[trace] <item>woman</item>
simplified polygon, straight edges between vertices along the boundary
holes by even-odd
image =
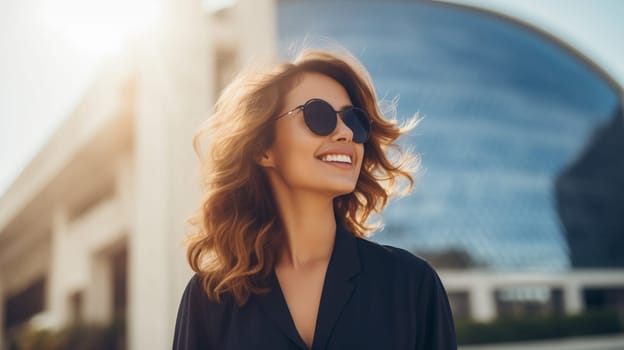
[[[454,326],[446,294],[437,274],[427,262],[402,249],[377,244],[364,239],[377,226],[366,223],[370,215],[381,211],[398,186],[397,180],[407,180],[407,191],[414,185],[409,167],[419,158],[399,150],[394,141],[416,125],[415,119],[402,127],[382,115],[368,73],[353,57],[321,51],[305,51],[292,63],[282,64],[269,71],[243,74],[227,87],[217,102],[214,114],[194,140],[195,149],[201,155],[200,138],[207,133],[208,151],[202,162],[202,178],[205,192],[200,209],[190,221],[197,229],[189,241],[188,260],[195,273],[184,291],[176,323],[173,349],[456,349]]]

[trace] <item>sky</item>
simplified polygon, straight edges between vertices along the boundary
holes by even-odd
[[[557,37],[570,44],[588,56],[617,80],[621,86],[624,85],[624,25],[624,1],[617,0],[467,0],[449,0],[445,2],[464,4],[481,7],[507,14],[526,21],[553,34]]]
[[[32,158],[43,146],[66,117],[70,114],[95,78],[99,69],[122,51],[124,44],[134,36],[150,29],[156,21],[160,10],[160,0],[114,0],[98,1],[62,0],[0,0],[0,110],[0,194],[3,194]],[[448,1],[486,8],[519,18],[551,33],[578,49],[612,75],[620,84],[624,86],[624,46],[621,39],[624,35],[624,1],[614,0],[458,0]],[[217,3],[226,2],[230,4],[232,0],[213,1]]]
[[[58,0],[53,1],[39,0],[0,0],[0,191],[2,195],[19,174],[44,145],[65,118],[71,113],[94,80],[99,70],[111,59],[120,53],[126,40],[147,30],[155,23],[158,15],[158,1],[142,0],[108,0],[104,1]]]

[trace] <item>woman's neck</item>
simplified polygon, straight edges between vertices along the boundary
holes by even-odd
[[[336,222],[334,214],[333,200],[328,197],[308,193],[296,195],[277,195],[277,202],[285,233],[285,240],[280,253],[277,264],[280,268],[297,269],[304,269],[328,263],[333,250],[336,230]]]

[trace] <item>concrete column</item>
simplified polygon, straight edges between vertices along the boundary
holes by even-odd
[[[497,315],[495,298],[493,285],[492,286],[481,281],[476,281],[470,288],[470,304],[472,318],[478,321],[486,322],[495,319]]]
[[[66,209],[58,207],[54,209],[52,217],[52,228],[50,253],[50,263],[48,285],[46,299],[46,307],[49,311],[51,316],[51,322],[56,326],[61,326],[66,324],[69,319],[69,306],[63,283],[65,279],[63,276],[63,260],[66,252],[64,250],[64,238],[67,234],[68,220]]]
[[[89,281],[86,287],[84,297],[84,317],[86,321],[102,324],[108,324],[112,321],[113,307],[113,286],[111,261],[105,256],[92,257]]]
[[[134,129],[135,152],[133,181],[135,198],[128,251],[129,269],[129,330],[129,349],[137,350],[146,349],[160,350],[171,349],[176,315],[183,287],[192,273],[185,260],[185,249],[181,243],[186,230],[186,219],[198,203],[200,195],[197,160],[192,147],[192,137],[213,104],[214,65],[206,14],[202,11],[199,0],[171,0],[166,2],[162,13],[166,16],[162,33],[143,42],[138,55],[137,74],[137,96]]]
[[[135,198],[133,209],[132,230],[129,241],[129,349],[171,349],[176,314],[183,289],[192,273],[185,259],[185,248],[182,243],[187,227],[186,220],[199,204],[200,195],[198,161],[192,147],[192,139],[199,126],[213,108],[215,93],[215,49],[210,36],[210,16],[202,10],[200,0],[167,0],[163,6],[163,25],[159,34],[145,40],[139,48],[137,60],[137,96],[134,129],[135,152],[133,181]],[[273,54],[275,46],[275,29],[274,0],[251,1],[245,0],[235,6],[247,14],[240,18],[252,18],[250,22],[237,22],[238,30],[244,34],[239,46],[243,57],[256,57]],[[253,22],[253,30],[248,26]]]
[[[277,47],[277,23],[276,0],[237,0],[234,10],[235,14],[236,26],[239,32],[239,61],[244,65],[254,62],[254,64],[266,62],[275,55]]]
[[[569,315],[580,313],[584,308],[583,294],[582,285],[575,283],[566,283],[563,289],[564,307],[565,313]]]
[[[124,155],[118,159],[116,163],[115,180],[115,191],[121,207],[122,214],[127,215],[129,219],[132,208],[133,191],[132,174],[133,176],[132,167],[132,160],[130,155]]]

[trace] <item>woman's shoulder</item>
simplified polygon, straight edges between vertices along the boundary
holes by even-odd
[[[390,245],[386,245],[375,242],[368,239],[361,238],[357,238],[361,261],[364,264],[370,266],[377,266],[383,268],[384,272],[391,272],[398,273],[403,275],[416,276],[420,278],[430,278],[437,279],[438,275],[432,265],[425,259],[403,248]]]
[[[179,306],[176,320],[173,349],[199,349],[212,348],[212,336],[217,333],[221,324],[226,321],[231,313],[232,304],[230,298],[224,298],[218,303],[209,299],[203,287],[203,279],[197,272],[189,280],[184,290]]]
[[[198,300],[199,301],[203,300],[203,296],[205,296],[203,289],[203,284],[201,276],[197,273],[194,273],[190,278],[187,283],[185,288],[183,296],[186,297]]]
[[[186,303],[194,306],[195,308],[208,309],[213,313],[217,311],[225,312],[227,308],[231,307],[232,299],[230,293],[223,293],[219,301],[211,300],[208,296],[203,285],[203,279],[201,275],[195,272],[190,278],[184,290],[182,298],[182,303]]]
[[[403,248],[381,244],[360,238],[358,240],[362,270],[366,278],[377,283],[384,280],[387,282],[386,286],[394,286],[405,292],[416,296],[413,301],[414,305],[419,309],[427,305],[438,305],[432,312],[450,315],[446,290],[439,275],[432,265],[424,259]]]

